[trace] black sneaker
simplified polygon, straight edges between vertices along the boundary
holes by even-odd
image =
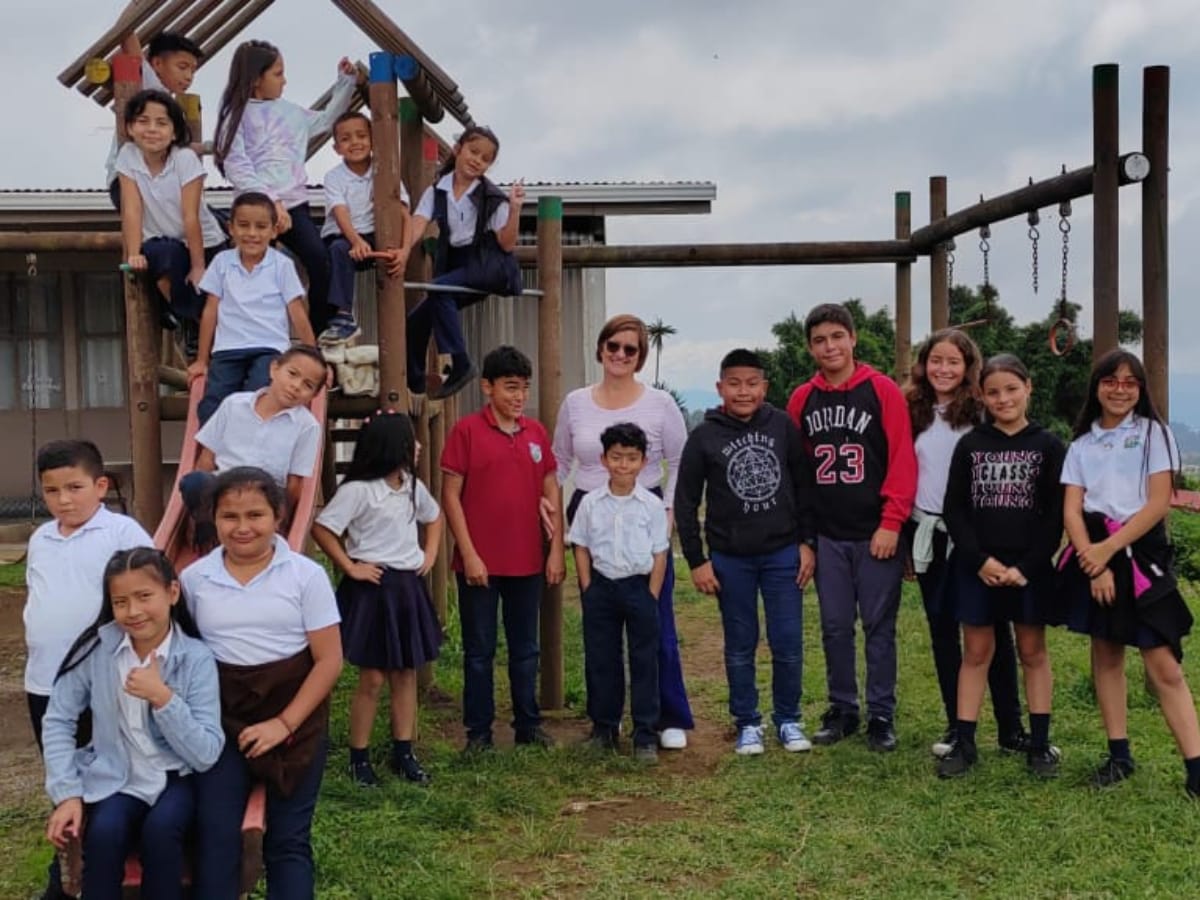
[[[597,751],[608,752],[613,752],[617,750],[619,745],[619,737],[616,730],[601,726],[594,725],[589,736],[583,743],[586,748]]]
[[[1132,758],[1118,758],[1110,755],[1104,758],[1101,764],[1092,776],[1091,782],[1094,787],[1105,788],[1115,785],[1133,775],[1136,767]]]
[[[404,777],[407,781],[424,786],[431,782],[431,777],[422,767],[414,754],[409,753],[401,755],[393,755],[390,761],[390,768],[396,775]]]
[[[892,720],[881,716],[869,718],[867,725],[867,743],[870,750],[880,752],[891,752],[896,749],[898,743]]]
[[[1033,747],[1031,737],[1022,727],[1016,731],[1002,734],[998,738],[998,744],[1001,751],[1005,753],[1020,754],[1028,754]]]
[[[636,761],[643,765],[656,765],[658,762],[658,750],[655,744],[640,745],[635,747],[633,756]]]
[[[438,389],[430,394],[430,399],[445,399],[455,394],[464,388],[479,375],[479,371],[474,362],[469,362],[465,365],[452,366]]]
[[[555,745],[555,739],[539,725],[529,729],[522,729],[514,733],[514,744],[521,746],[536,746],[547,750]]]
[[[488,752],[494,749],[494,745],[491,733],[484,735],[469,735],[462,752],[467,755]]]
[[[975,744],[961,741],[956,738],[948,753],[938,761],[936,772],[939,778],[947,779],[964,776],[978,760],[978,751]]]
[[[859,726],[859,716],[854,712],[831,706],[826,711],[823,715],[821,728],[814,733],[812,738],[813,744],[824,745],[832,745],[851,735],[856,732]]]
[[[1194,799],[1200,799],[1200,778],[1188,777],[1185,783],[1185,791],[1189,798]]]
[[[353,782],[362,787],[375,787],[379,785],[379,780],[369,761],[351,762],[349,766],[349,774]]]
[[[1032,749],[1027,753],[1027,766],[1030,772],[1039,778],[1048,779],[1056,778],[1059,773],[1059,763],[1061,755],[1057,747],[1047,746],[1042,748]]]

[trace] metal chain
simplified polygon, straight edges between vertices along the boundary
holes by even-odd
[[[956,247],[955,242],[951,239],[945,243],[946,252],[947,274],[947,282],[948,288],[952,289],[954,285],[953,277],[955,260],[954,251]]]
[[[1062,235],[1062,264],[1061,271],[1060,316],[1064,318],[1067,316],[1067,287],[1069,252],[1069,237],[1071,229],[1069,218],[1071,214],[1071,206],[1069,201],[1064,201],[1059,208],[1059,229]]]
[[[985,224],[980,228],[980,237],[979,248],[982,254],[983,266],[983,286],[987,289],[990,285],[989,262],[990,244],[989,239],[991,235],[990,226]]]
[[[1038,294],[1039,286],[1038,250],[1040,234],[1038,227],[1040,217],[1037,210],[1031,210],[1028,215],[1029,228],[1028,233],[1032,248],[1032,285],[1034,294]]]

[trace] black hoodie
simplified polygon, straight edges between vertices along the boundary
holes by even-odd
[[[698,516],[701,501],[707,499],[704,535],[710,551],[746,556],[767,553],[812,537],[812,466],[803,450],[801,435],[786,413],[764,403],[747,422],[726,414],[721,408],[711,409],[689,436],[683,450],[674,500],[674,511],[683,553],[691,569],[707,562]]]
[[[1028,580],[1048,573],[1062,536],[1062,488],[1059,480],[1066,449],[1061,440],[1033,422],[1015,435],[1008,435],[989,423],[978,425],[958,442],[951,461],[943,515],[957,555],[972,571],[977,571],[990,556],[1007,566],[1016,566]]]

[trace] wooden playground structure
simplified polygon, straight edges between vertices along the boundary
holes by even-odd
[[[1167,411],[1168,299],[1167,241],[1169,68],[1155,65],[1143,71],[1142,147],[1123,156],[1118,145],[1118,66],[1106,63],[1093,68],[1093,156],[1092,163],[949,213],[947,178],[929,178],[929,223],[913,230],[910,191],[894,195],[894,235],[886,240],[563,247],[561,197],[538,197],[536,245],[517,248],[522,266],[536,268],[538,290],[525,292],[538,306],[538,405],[544,425],[552,432],[562,396],[562,275],[565,268],[889,264],[895,267],[896,374],[901,377],[911,369],[912,267],[923,256],[929,260],[932,329],[949,326],[949,262],[955,236],[1091,194],[1093,198],[1093,288],[1094,354],[1102,354],[1118,346],[1118,196],[1121,185],[1142,184],[1142,300],[1145,358],[1151,392],[1160,410]],[[376,157],[375,217],[379,246],[395,246],[401,227],[400,184],[416,199],[430,183],[445,146],[427,127],[448,115],[465,126],[473,121],[458,86],[370,0],[331,0],[381,48],[370,56],[368,96],[355,102],[370,107]],[[152,533],[163,519],[162,422],[194,417],[194,404],[184,395],[160,396],[160,381],[178,385],[179,373],[163,366],[158,319],[142,280],[130,277],[125,283],[125,317],[133,514]],[[111,56],[122,35],[132,29],[143,43],[164,30],[180,31],[195,39],[209,59],[253,21],[271,0],[167,0],[130,6],[136,13],[114,26],[62,73],[59,80],[102,104],[112,101],[119,122],[125,101],[140,88],[140,59],[115,57],[110,78],[87,79],[105,70],[95,62]],[[328,397],[328,421],[360,419],[381,406],[410,411],[423,447],[419,473],[436,497],[441,491],[440,456],[447,432],[461,412],[455,399],[414,402],[406,386],[405,311],[421,294],[413,286],[428,282],[428,260],[414,253],[404,282],[376,272],[380,387],[377,397]],[[74,231],[0,232],[0,254],[25,254],[34,265],[38,253],[72,250],[120,255],[120,233]],[[546,586],[542,607],[541,703],[547,710],[563,707],[562,588]],[[351,427],[327,427],[321,489],[327,497],[336,484],[334,443],[354,439]],[[447,609],[449,536],[431,576],[431,591],[443,622]],[[181,97],[196,134],[201,134],[199,102]],[[404,84],[408,96],[400,97],[396,82]]]

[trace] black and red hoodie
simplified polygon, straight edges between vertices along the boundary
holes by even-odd
[[[900,389],[890,378],[865,363],[858,363],[849,380],[832,386],[820,372],[793,392],[786,411],[802,433],[804,449],[812,461],[815,485],[815,523],[817,534],[836,540],[868,540],[879,527],[898,532],[910,514],[915,496],[917,467],[908,408]]]

